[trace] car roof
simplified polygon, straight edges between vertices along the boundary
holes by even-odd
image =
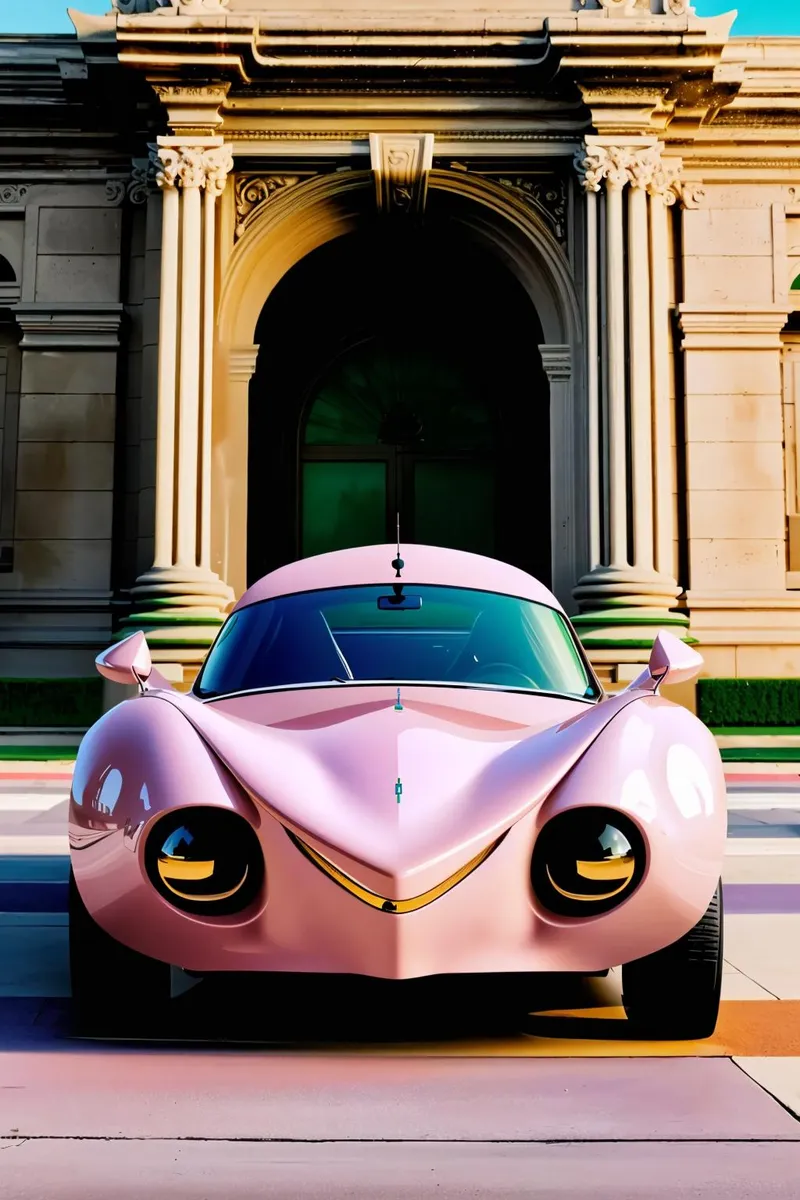
[[[397,545],[387,544],[345,549],[302,559],[279,568],[253,584],[238,601],[233,611],[270,598],[319,589],[384,584],[388,587],[397,580],[392,563],[397,554]],[[401,577],[405,585],[434,585],[476,589],[515,596],[545,604],[563,613],[561,605],[547,588],[531,576],[515,567],[488,557],[451,549],[411,544],[400,547],[404,565]]]

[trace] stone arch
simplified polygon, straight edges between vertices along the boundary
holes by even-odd
[[[511,189],[478,176],[447,171],[431,171],[427,205],[440,216],[445,215],[499,257],[520,282],[538,312],[545,340],[540,349],[551,392],[551,499],[553,591],[570,608],[573,584],[588,567],[587,441],[581,306],[567,255],[536,212]],[[294,184],[272,198],[235,246],[227,262],[219,293],[215,365],[214,492],[220,497],[213,536],[225,577],[238,594],[246,580],[246,564],[239,531],[246,528],[247,498],[246,473],[248,388],[259,348],[252,343],[261,311],[273,288],[297,262],[330,240],[358,230],[371,210],[374,184],[371,172],[341,172]]]
[[[370,172],[344,172],[319,177],[287,188],[271,200],[260,217],[246,230],[231,254],[220,293],[218,329],[221,346],[251,345],[256,325],[266,299],[279,280],[297,262],[326,241],[357,229],[366,211],[364,192],[374,188]],[[431,171],[429,179],[429,204],[439,206],[443,197],[454,200],[452,217],[494,248],[525,287],[540,314],[547,344],[577,345],[580,341],[581,311],[569,262],[562,248],[533,209],[508,188],[477,176],[445,171]]]

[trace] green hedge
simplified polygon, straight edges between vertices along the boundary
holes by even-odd
[[[697,687],[697,713],[701,720],[710,727],[758,727],[777,728],[800,725],[800,679],[790,678],[712,678],[699,680]]]
[[[98,676],[91,678],[61,679],[0,679],[0,725],[20,727],[57,727],[86,729],[102,715],[102,698],[103,680]]]

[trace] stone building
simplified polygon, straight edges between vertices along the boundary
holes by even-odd
[[[456,0],[441,9],[412,0],[333,4],[296,0],[289,11],[274,0],[117,0],[106,18],[70,12],[76,35],[0,39],[0,680],[36,679],[42,713],[69,681],[91,679],[93,657],[121,631],[144,627],[161,670],[186,687],[233,599],[255,578],[288,559],[345,544],[392,539],[399,510],[404,538],[494,553],[544,578],[568,609],[607,682],[626,680],[662,626],[697,640],[710,677],[794,676],[800,666],[800,274],[800,39],[730,37],[733,15],[700,20],[683,0]],[[37,723],[32,709],[0,724]]]

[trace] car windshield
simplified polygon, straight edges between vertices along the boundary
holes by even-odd
[[[366,682],[421,683],[504,687],[592,699],[601,693],[587,666],[571,627],[561,613],[541,603],[495,593],[459,588],[409,585],[399,605],[387,586],[356,586],[292,594],[256,603],[231,615],[210,652],[194,687],[195,694],[205,699],[242,692],[324,684],[335,685]]]

